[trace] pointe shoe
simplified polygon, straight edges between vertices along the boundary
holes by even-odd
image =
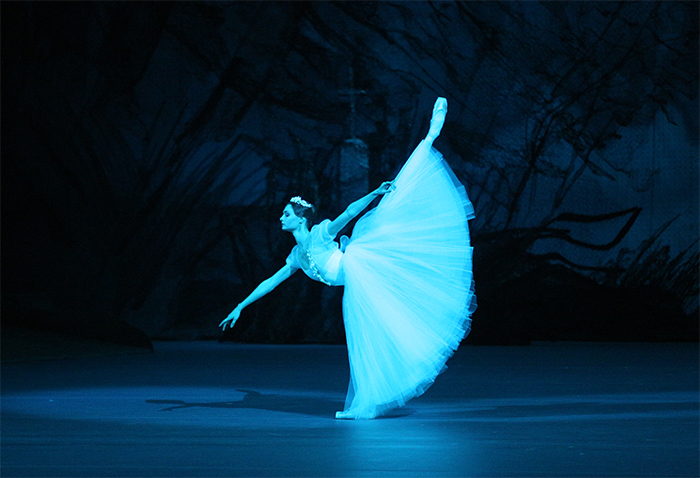
[[[336,412],[335,419],[373,419],[378,416],[377,412],[374,410],[365,409],[361,410],[355,409],[348,409],[350,410],[340,411]]]
[[[353,417],[349,414],[347,412],[339,411],[337,411],[335,417],[337,419],[352,419]]]
[[[444,124],[445,119],[447,112],[447,100],[442,97],[438,97],[434,105],[430,127],[427,137],[430,140],[434,140],[439,135]]]

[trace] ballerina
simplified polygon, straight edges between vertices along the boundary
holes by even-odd
[[[350,368],[350,380],[344,410],[336,413],[336,418],[351,419],[374,418],[422,394],[445,368],[445,363],[470,331],[471,315],[476,306],[472,273],[472,251],[467,220],[474,218],[472,206],[464,189],[438,151],[431,147],[442,129],[447,111],[447,100],[439,97],[435,103],[428,135],[416,148],[394,180],[385,182],[374,191],[352,203],[334,220],[325,220],[309,229],[315,210],[314,206],[300,197],[293,197],[285,207],[280,218],[282,230],[292,233],[296,242],[283,267],[256,287],[221,323],[222,328],[233,327],[244,308],[270,292],[300,268],[311,278],[331,286],[344,286],[343,311]],[[355,225],[350,239],[343,236],[340,244],[334,239],[350,221],[362,213],[377,196],[382,196],[379,204],[361,217]]]

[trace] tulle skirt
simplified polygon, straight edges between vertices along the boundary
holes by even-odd
[[[357,223],[342,260],[345,288],[343,299],[343,310],[351,377],[344,411],[336,413],[336,418],[373,418],[423,393],[445,368],[445,363],[470,330],[470,316],[476,306],[472,274],[472,251],[467,221],[473,217],[473,209],[464,189],[438,151],[421,142],[395,179],[396,190],[383,196],[378,206],[362,217]]]

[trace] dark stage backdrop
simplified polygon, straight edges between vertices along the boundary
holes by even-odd
[[[321,218],[339,214],[359,184],[369,189],[392,177],[427,130],[435,96],[448,97],[450,114],[436,145],[465,185],[477,211],[472,228],[479,307],[468,342],[525,344],[535,340],[698,340],[698,2],[270,2],[2,2],[2,326],[44,329],[107,338],[141,331],[153,339],[221,338],[217,325],[258,283],[282,266],[294,240],[279,230],[278,217],[288,198],[298,194],[319,205]],[[245,310],[239,324],[224,339],[267,342],[342,342],[341,289],[331,289],[297,274],[270,296]]]

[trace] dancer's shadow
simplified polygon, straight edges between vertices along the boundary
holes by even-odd
[[[343,402],[334,400],[310,396],[303,396],[268,394],[263,394],[255,390],[236,390],[245,394],[241,400],[235,401],[195,403],[178,400],[146,400],[147,403],[162,405],[172,405],[161,410],[166,411],[198,407],[207,408],[240,409],[255,409],[320,416],[335,416],[335,412],[343,409]]]
[[[246,409],[254,409],[310,415],[322,417],[335,417],[335,412],[343,409],[344,402],[328,399],[309,396],[266,394],[250,390],[237,389],[237,391],[245,394],[243,398],[237,401],[193,403],[177,400],[146,400],[147,404],[172,405],[159,411],[171,411],[181,409],[200,407],[205,408]],[[411,411],[404,409],[395,409],[378,418],[396,418],[410,415]]]

